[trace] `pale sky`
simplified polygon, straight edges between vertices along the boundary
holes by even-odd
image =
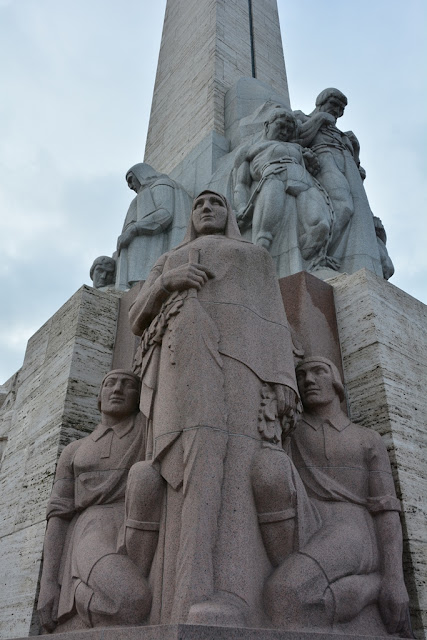
[[[0,105],[0,270],[3,299],[0,318],[0,385],[22,365],[27,339],[63,305],[83,284],[91,284],[88,271],[95,257],[113,252],[132,196],[124,177],[128,168],[143,158],[166,0],[13,0],[0,0],[0,78],[3,96]],[[349,103],[339,128],[355,132],[361,144],[361,161],[368,173],[365,185],[373,212],[383,220],[388,236],[388,248],[397,272],[389,282],[427,303],[426,145],[427,95],[426,72],[426,1],[419,0],[278,0],[292,108],[311,112],[317,94],[327,86],[336,86],[348,96]]]

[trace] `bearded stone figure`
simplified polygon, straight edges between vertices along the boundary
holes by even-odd
[[[352,273],[362,268],[366,268],[381,276],[383,272],[374,226],[373,217],[363,183],[367,173],[360,165],[359,155],[360,145],[354,133],[350,131],[342,132],[337,125],[337,120],[342,116],[347,105],[347,97],[336,88],[327,88],[317,96],[315,109],[308,116],[300,111],[294,112],[299,124],[299,141],[303,146],[308,147],[315,153],[319,164],[319,170],[315,177],[329,195],[334,212],[334,224],[328,250],[329,254],[339,265],[340,272]]]

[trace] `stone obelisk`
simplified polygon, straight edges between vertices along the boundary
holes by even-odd
[[[276,0],[169,0],[167,4],[150,118],[145,154],[145,160],[159,171],[170,174],[178,164],[213,132],[219,139],[224,138],[226,128],[224,102],[227,91],[242,77],[252,77],[266,84],[289,100],[278,13]]]

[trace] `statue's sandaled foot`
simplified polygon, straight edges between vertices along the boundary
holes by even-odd
[[[186,622],[188,624],[214,626],[243,627],[247,626],[245,611],[247,606],[244,601],[234,594],[222,592],[218,592],[213,597],[208,600],[192,605]]]

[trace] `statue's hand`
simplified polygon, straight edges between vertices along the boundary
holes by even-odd
[[[278,413],[279,418],[283,418],[285,416],[293,418],[296,414],[299,401],[298,397],[295,391],[291,388],[287,386],[283,385],[275,384],[275,391],[277,399],[277,403]]]
[[[253,211],[253,206],[248,207],[244,206],[237,210],[236,214],[235,212],[237,222],[239,229],[244,230],[250,225],[252,219]]]
[[[57,619],[60,591],[60,587],[56,581],[44,581],[42,580],[37,610],[41,624],[50,634],[56,627],[57,625]]]
[[[381,615],[388,632],[391,634],[395,634],[401,637],[413,638],[409,615],[409,599],[403,578],[390,577],[384,576],[380,589],[378,602]]]
[[[119,237],[117,243],[117,252],[120,253],[121,249],[129,246],[134,237],[136,237],[137,233],[136,224],[131,224]]]
[[[336,125],[336,117],[335,117],[331,114],[327,112],[319,112],[318,114],[324,124],[327,124]]]
[[[161,276],[162,280],[162,286],[169,291],[181,291],[192,288],[199,290],[203,287],[210,278],[214,278],[214,273],[208,268],[201,264],[187,263],[179,267],[172,269]]]
[[[320,171],[320,163],[316,154],[310,149],[304,148],[302,151],[303,156],[305,165],[307,169],[313,176],[317,175]]]

